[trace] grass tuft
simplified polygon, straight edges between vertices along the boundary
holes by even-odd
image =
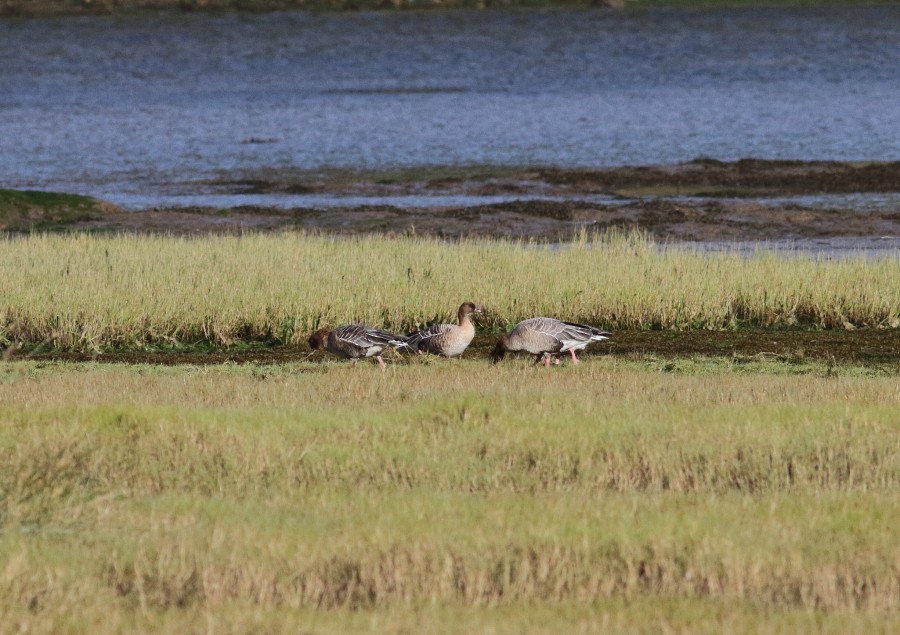
[[[0,189],[0,232],[18,232],[45,231],[65,227],[75,222],[97,220],[114,206],[86,196],[51,192],[10,190]]]

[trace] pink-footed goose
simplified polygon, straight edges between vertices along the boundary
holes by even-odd
[[[323,328],[315,332],[309,339],[309,345],[314,350],[321,348],[346,359],[356,360],[374,356],[382,370],[386,369],[386,365],[380,354],[389,346],[400,348],[408,347],[407,338],[362,324],[352,324],[338,327],[332,330]]]
[[[550,366],[551,356],[569,351],[573,364],[579,363],[574,351],[585,349],[590,342],[608,340],[612,333],[590,326],[566,322],[546,317],[537,317],[522,321],[515,326],[512,331],[500,339],[491,354],[492,364],[502,360],[506,352],[524,351],[536,356],[535,363],[539,363],[543,357],[545,366]]]
[[[471,313],[481,313],[481,308],[470,302],[465,302],[458,309],[458,324],[435,324],[407,335],[407,342],[410,347],[420,352],[426,352],[448,357],[453,357],[461,355],[471,342],[475,334],[475,329],[470,317]]]

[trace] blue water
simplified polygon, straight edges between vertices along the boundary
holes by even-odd
[[[68,190],[108,198],[152,200],[188,190],[201,180],[274,168],[382,168],[425,165],[518,164],[589,166],[671,163],[703,156],[726,160],[745,157],[848,160],[900,160],[900,6],[875,6],[846,8],[753,9],[733,11],[520,11],[234,15],[181,15],[0,21],[0,187]]]

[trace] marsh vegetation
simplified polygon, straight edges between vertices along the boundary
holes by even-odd
[[[100,220],[116,207],[87,196],[62,193],[0,189],[0,232],[35,231],[43,231],[69,227],[77,223]]]
[[[0,602],[7,610],[0,631],[116,632],[149,626],[239,632],[303,622],[314,632],[401,632],[414,619],[443,630],[550,632],[564,623],[588,633],[605,622],[639,631],[727,622],[735,632],[792,626],[835,632],[888,632],[897,626],[898,563],[896,490],[900,480],[897,377],[859,377],[848,367],[802,377],[775,376],[765,364],[746,374],[715,363],[664,374],[646,363],[594,358],[577,367],[533,370],[524,360],[492,368],[479,361],[453,360],[413,367],[352,368],[338,362],[172,368],[19,362],[0,365],[0,454]]]
[[[0,633],[213,629],[223,633],[305,626],[313,632],[399,632],[418,627],[440,632],[589,632],[612,627],[639,632],[727,623],[734,632],[789,628],[842,632],[891,631],[897,624],[896,488],[900,482],[896,341],[870,336],[895,333],[900,262],[894,257],[829,260],[766,252],[709,254],[672,246],[664,250],[642,234],[579,235],[571,244],[476,240],[450,242],[412,236],[343,238],[298,234],[210,237],[34,235],[6,239],[1,255],[4,343],[35,352],[110,350],[131,363],[154,350],[195,346],[194,357],[161,352],[176,361],[228,358],[227,350],[262,351],[277,341],[290,351],[275,363],[151,366],[6,360],[0,368],[0,602],[7,611]],[[690,343],[721,328],[757,342],[742,353],[703,359],[680,349],[661,359],[639,353],[589,356],[579,365],[537,370],[525,358],[490,367],[485,350],[508,325],[531,314],[555,314],[620,330],[623,347],[644,329]],[[476,350],[459,361],[391,355],[386,373],[308,355],[303,340],[315,327],[358,319],[401,329],[448,316],[461,297],[486,298]],[[821,329],[825,348],[810,355],[781,345],[776,328]],[[839,352],[853,343],[830,335],[851,327],[862,336],[855,355]]]
[[[428,238],[371,236],[340,239],[304,234],[256,235],[186,239],[154,236],[32,236],[6,240],[0,253],[0,338],[6,345],[39,346],[76,350],[206,343],[220,346],[243,342],[298,343],[321,326],[359,321],[400,332],[435,320],[448,321],[461,299],[475,299],[485,307],[477,322],[482,330],[498,332],[524,318],[546,315],[613,329],[734,329],[744,327],[883,328],[900,326],[900,260],[895,256],[833,260],[760,251],[749,256],[729,253],[708,254],[672,245],[664,251],[641,234],[583,235],[567,245],[506,241],[468,240],[451,243]]]

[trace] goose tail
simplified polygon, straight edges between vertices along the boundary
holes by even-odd
[[[388,344],[396,349],[408,349],[412,350],[413,348],[408,337],[400,335],[393,335],[392,339],[388,340]]]

